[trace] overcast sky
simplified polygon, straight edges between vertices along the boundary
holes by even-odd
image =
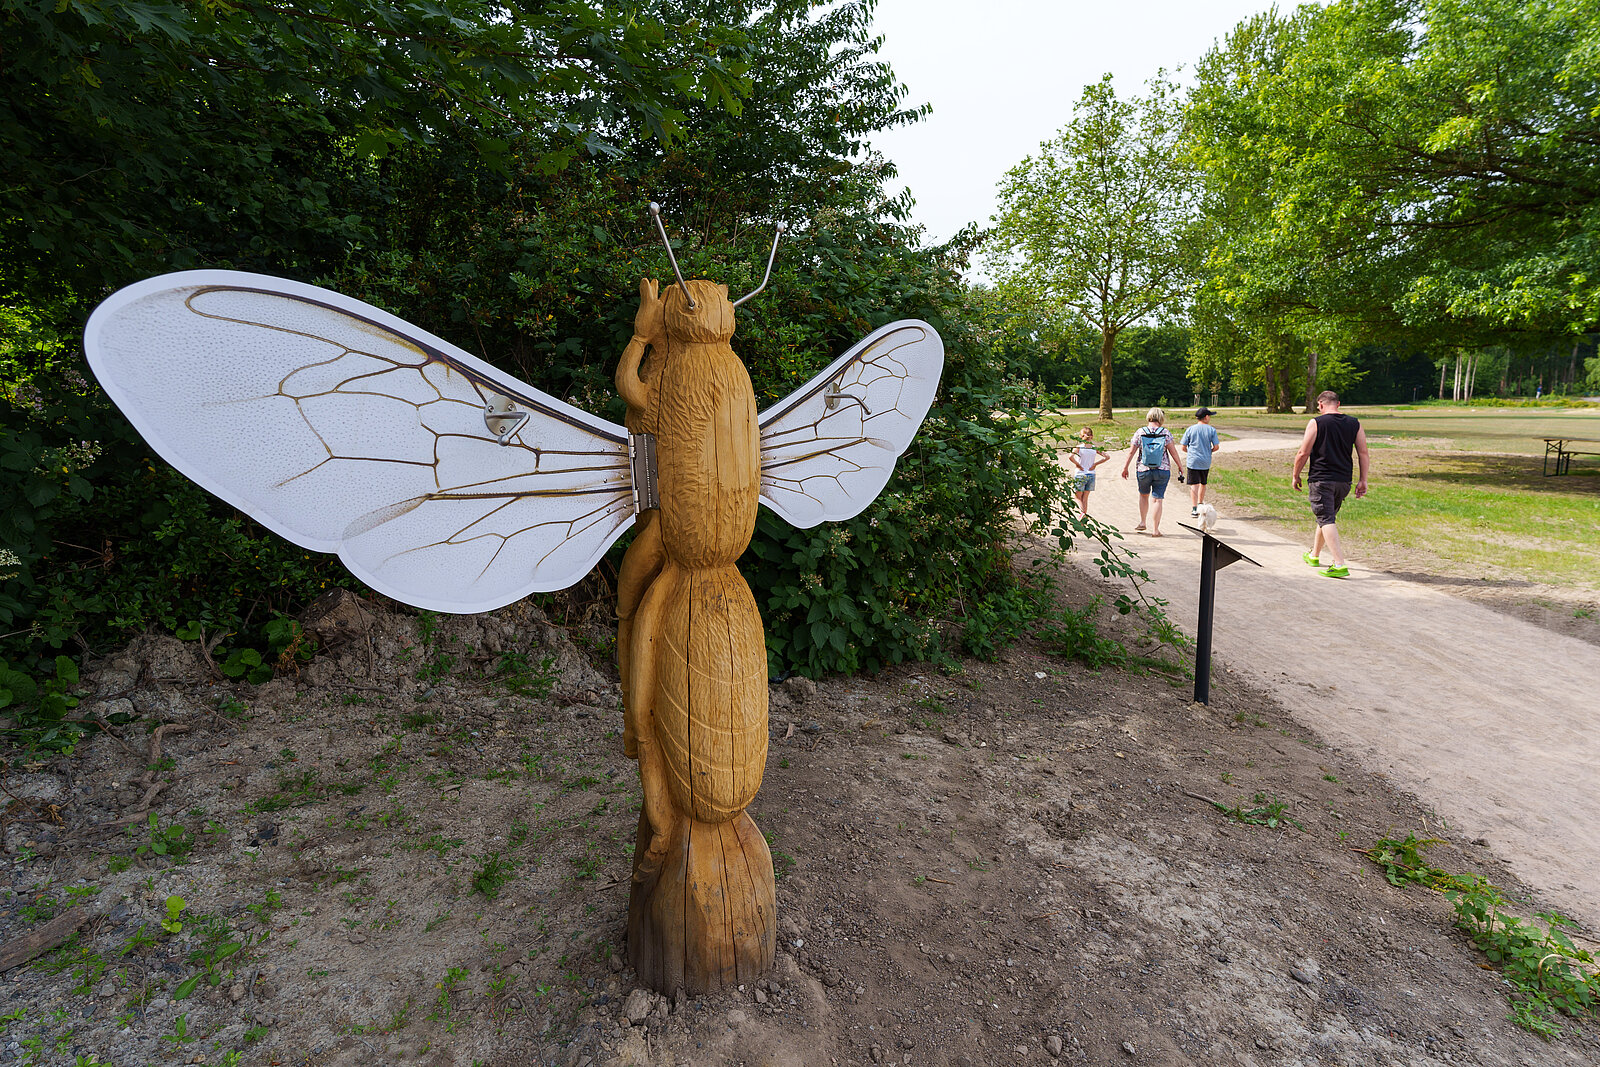
[[[969,221],[985,225],[995,210],[995,189],[1003,174],[1063,127],[1084,87],[1110,71],[1119,97],[1142,93],[1144,82],[1160,69],[1185,68],[1184,82],[1197,59],[1238,22],[1270,6],[1270,0],[1121,0],[1091,4],[1068,0],[879,0],[874,27],[886,39],[881,54],[908,89],[907,105],[932,103],[932,116],[910,127],[881,133],[873,139],[875,147],[898,166],[901,180],[917,198],[914,219],[927,227],[926,242],[946,241]]]

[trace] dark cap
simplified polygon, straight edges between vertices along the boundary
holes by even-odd
[[[1202,419],[1216,414],[1217,413],[1207,407],[1201,406],[1196,412],[1196,418]]]

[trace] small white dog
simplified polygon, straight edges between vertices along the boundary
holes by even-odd
[[[1202,530],[1208,533],[1214,529],[1217,521],[1217,513],[1215,507],[1208,503],[1198,505],[1198,521]]]

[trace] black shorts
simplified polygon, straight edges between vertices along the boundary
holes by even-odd
[[[1352,483],[1309,482],[1307,496],[1318,526],[1334,525],[1338,511],[1352,488]]]
[[[1209,472],[1210,468],[1188,468],[1186,472],[1187,482],[1192,485],[1202,485],[1207,484]]]

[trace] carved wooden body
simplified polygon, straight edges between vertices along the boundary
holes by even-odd
[[[641,518],[641,530],[624,559],[619,590],[619,659],[624,681],[625,752],[638,759],[644,796],[630,902],[629,953],[642,981],[669,995],[681,987],[693,994],[749,980],[771,965],[775,944],[775,900],[770,852],[745,809],[759,790],[767,752],[767,665],[762,624],[754,598],[735,565],[751,538],[760,494],[760,438],[754,394],[745,368],[729,345],[735,322],[724,286],[691,280],[694,309],[676,287],[657,300],[654,283],[642,284],[637,332],[618,369],[618,385],[629,405],[629,430],[655,433],[660,509]],[[640,370],[646,345],[652,348],[649,365]]]

